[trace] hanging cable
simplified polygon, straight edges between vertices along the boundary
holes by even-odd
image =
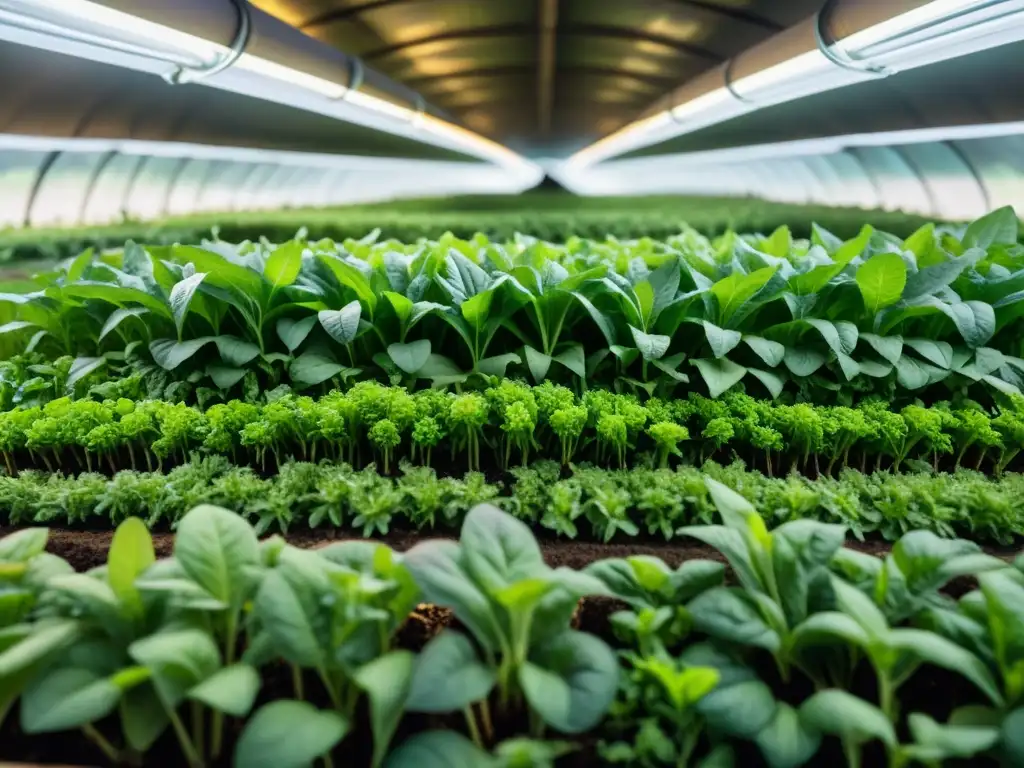
[[[196,82],[224,71],[234,65],[243,54],[250,40],[253,27],[251,9],[248,0],[230,0],[237,10],[238,18],[238,24],[236,34],[229,47],[229,52],[222,58],[208,67],[195,67],[179,66],[173,71],[163,76],[166,81],[173,85],[178,85]]]

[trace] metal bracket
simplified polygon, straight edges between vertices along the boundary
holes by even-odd
[[[752,106],[756,104],[754,101],[744,96],[737,91],[733,83],[732,72],[735,59],[731,58],[725,62],[724,75],[724,86],[731,96],[741,103]]]
[[[348,81],[345,87],[346,91],[336,100],[341,101],[345,101],[350,93],[358,91],[363,82],[365,74],[365,69],[361,59],[352,55],[349,59],[349,66]]]
[[[221,59],[210,66],[198,68],[188,67],[179,67],[163,76],[170,85],[180,85],[199,81],[222,72],[234,65],[245,51],[251,38],[253,26],[251,8],[248,0],[230,0],[238,12],[238,25],[235,37],[231,43],[229,52]]]
[[[820,53],[834,65],[843,69],[880,78],[896,74],[896,70],[880,65],[854,59],[843,49],[838,41],[829,41],[825,26],[828,17],[836,0],[827,0],[815,15],[814,22],[814,31],[816,43]]]

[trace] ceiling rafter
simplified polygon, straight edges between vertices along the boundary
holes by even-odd
[[[533,69],[532,64],[520,65],[508,65],[470,69],[404,78],[404,82],[411,87],[416,88],[452,79],[483,77],[528,76]],[[590,75],[614,78],[626,78],[656,87],[667,88],[678,82],[677,78],[670,75],[656,75],[636,72],[619,68],[588,65],[567,65],[556,68],[560,75]]]
[[[680,53],[703,59],[711,63],[720,63],[729,58],[711,50],[669,37],[626,27],[588,23],[564,23],[558,27],[558,37],[581,36],[599,37],[650,42],[676,50]],[[449,31],[402,42],[366,52],[362,57],[368,61],[377,59],[418,46],[451,40],[514,36],[534,37],[537,29],[535,23],[523,24],[508,24]]]
[[[559,9],[559,0],[538,0],[538,46],[537,69],[537,107],[538,129],[541,136],[546,138],[550,134],[552,113],[554,105],[556,59],[557,55],[557,33]]]
[[[724,6],[709,0],[672,0],[673,4],[698,9],[737,21],[742,21],[775,32],[782,31],[784,26],[766,17],[741,8]]]

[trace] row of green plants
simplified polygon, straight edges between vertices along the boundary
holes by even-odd
[[[705,234],[716,235],[730,229],[741,231],[771,231],[785,222],[804,237],[809,235],[814,222],[844,237],[853,237],[867,215],[881,228],[905,237],[927,221],[920,217],[901,213],[785,204],[754,200],[678,197],[585,198],[566,194],[537,193],[512,196],[477,196],[388,202],[384,205],[359,205],[342,208],[208,214],[147,222],[127,221],[113,225],[55,229],[23,229],[0,232],[0,260],[11,261],[72,258],[87,248],[118,248],[128,239],[160,245],[198,244],[214,235],[231,241],[258,240],[262,235],[277,243],[291,240],[299,230],[338,241],[361,238],[378,228],[384,237],[405,242],[440,238],[446,231],[467,239],[480,232],[495,240],[512,239],[519,232],[562,243],[572,237],[632,239],[645,236],[661,238],[675,235],[687,223]]]
[[[906,533],[883,560],[844,547],[844,528],[808,520],[792,521],[770,532],[750,503],[713,479],[707,484],[724,524],[692,527],[686,533],[718,550],[728,562],[728,573],[720,563],[692,559],[673,570],[656,558],[641,556],[597,562],[584,571],[602,580],[629,608],[610,616],[616,634],[625,644],[620,692],[604,725],[600,754],[606,764],[648,768],[766,764],[770,768],[795,768],[800,765],[859,766],[1024,765],[1024,644],[1024,557],[1012,564],[982,553],[973,542],[942,540],[923,530]],[[970,575],[978,584],[957,600],[942,592],[953,579]]]
[[[706,459],[738,457],[769,472],[799,470],[812,475],[831,474],[846,467],[899,469],[925,462],[933,468],[969,466],[1003,472],[1024,448],[1024,397],[1012,396],[990,410],[969,399],[908,405],[897,411],[881,400],[866,400],[854,407],[780,403],[733,392],[716,401],[697,394],[674,400],[650,399],[643,403],[634,396],[592,389],[579,398],[568,388],[548,382],[535,387],[508,378],[480,392],[413,391],[366,381],[316,399],[282,390],[261,404],[235,400],[206,408],[157,400],[59,398],[43,405],[0,412],[0,451],[9,474],[34,465],[64,472],[152,468],[187,460],[192,452],[225,456],[267,472],[290,458],[314,461],[318,458],[342,459],[361,467],[375,460],[387,475],[403,457],[427,466],[438,463],[471,471],[504,469],[540,458],[620,467],[652,461],[662,467],[675,463],[703,464]]]
[[[0,293],[8,321],[0,327],[10,351],[40,350],[52,357],[73,356],[74,381],[103,366],[116,366],[117,374],[160,369],[208,390],[235,393],[287,383],[305,389],[367,378],[414,385],[463,384],[509,373],[581,387],[594,383],[664,397],[683,385],[716,397],[741,383],[776,398],[783,392],[830,398],[844,388],[890,396],[894,391],[953,390],[1020,392],[1024,362],[1020,357],[1024,306],[1024,255],[1014,211],[1006,207],[960,230],[927,225],[904,240],[867,226],[846,242],[818,226],[803,240],[783,226],[768,236],[728,233],[712,241],[691,228],[665,240],[592,241],[577,237],[559,245],[524,236],[500,243],[481,235],[408,244],[392,240],[254,242],[144,247],[132,241],[118,251],[82,254],[34,280],[33,290]]]
[[[250,468],[234,466],[224,457],[206,457],[180,465],[166,473],[125,470],[110,477],[88,472],[75,477],[29,470],[16,477],[0,476],[0,522],[5,525],[68,525],[93,529],[113,526],[129,517],[139,517],[152,527],[175,527],[190,508],[205,503],[230,509],[253,523],[258,534],[325,528],[353,531],[365,537],[385,535],[393,530],[450,531],[459,527],[472,506],[487,502],[501,507],[539,532],[606,542],[638,536],[673,539],[685,525],[711,522],[715,510],[702,481],[708,475],[740,493],[760,510],[769,528],[800,519],[842,524],[860,540],[874,533],[891,541],[912,530],[928,530],[948,539],[956,536],[1007,545],[1024,536],[1024,476],[1009,472],[996,481],[970,469],[951,474],[843,472],[838,478],[769,478],[738,463],[724,467],[709,461],[701,468],[605,470],[581,464],[567,473],[555,462],[543,461],[512,470],[506,481],[490,482],[480,473],[441,477],[431,468],[403,463],[399,477],[382,476],[372,467],[359,471],[341,462],[287,462],[272,476],[263,478]]]
[[[770,532],[749,502],[711,479],[706,484],[724,524],[689,527],[684,533],[717,549],[730,564],[694,559],[675,569],[649,556],[597,561],[581,571],[548,567],[528,527],[493,507],[480,505],[467,515],[459,540],[425,541],[402,555],[370,542],[340,542],[315,551],[300,550],[275,537],[262,542],[240,517],[214,506],[197,507],[181,519],[171,559],[156,561],[149,533],[137,518],[121,523],[105,565],[81,574],[45,550],[46,529],[27,529],[0,540],[4,600],[0,623],[0,716],[13,717],[27,735],[79,730],[111,764],[144,761],[148,752],[179,753],[184,765],[200,768],[234,749],[233,765],[249,768],[302,766],[344,755],[345,763],[393,768],[553,766],[578,734],[598,748],[590,763],[709,768],[762,761],[772,768],[806,765],[938,765],[952,759],[1020,765],[1024,759],[1024,645],[1024,560],[1009,564],[964,541],[945,541],[923,530],[908,533],[884,560],[843,548],[845,529],[808,520],[792,521]],[[419,601],[450,609],[461,629],[444,628],[416,654],[395,642],[398,629]],[[610,616],[619,654],[601,637],[571,628],[580,597],[615,596],[629,607]],[[409,713],[449,714],[445,729],[411,730]],[[941,591],[953,578],[976,576],[979,586],[956,601]],[[265,697],[272,676],[283,677],[292,698]],[[519,737],[494,744],[511,723],[522,723]],[[235,744],[232,721],[248,718]]]

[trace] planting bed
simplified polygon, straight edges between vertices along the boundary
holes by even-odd
[[[450,233],[392,230],[343,241],[354,221],[336,222],[338,239],[233,242],[154,233],[153,243],[76,254],[56,268],[0,292],[0,607],[0,760],[162,766],[472,768],[615,765],[657,767],[1024,765],[1024,474],[1024,254],[1014,213],[1005,208],[963,228],[831,215],[825,228],[792,211],[791,225],[743,235],[715,226],[651,231],[648,218],[667,210],[646,200],[648,219],[626,211],[618,224],[663,238],[585,240],[587,211],[549,213],[545,241],[512,233],[518,214],[468,214]],[[735,213],[755,229],[767,209]]]

